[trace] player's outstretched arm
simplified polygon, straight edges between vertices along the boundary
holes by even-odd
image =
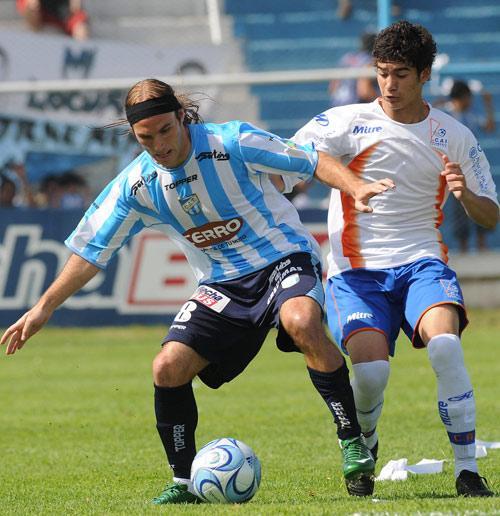
[[[387,190],[395,187],[394,182],[388,178],[369,183],[355,175],[349,168],[345,166],[339,161],[328,154],[323,152],[318,152],[319,158],[315,173],[315,178],[333,188],[339,189],[353,197],[355,201],[355,208],[357,211],[369,213],[373,211],[368,203],[370,198]]]
[[[27,340],[41,329],[50,318],[55,309],[59,306],[69,297],[81,288],[97,274],[100,269],[77,255],[72,254],[66,263],[62,271],[32,309],[27,312],[17,321],[6,330],[0,340],[0,344],[7,344],[6,354],[12,354],[23,347]]]

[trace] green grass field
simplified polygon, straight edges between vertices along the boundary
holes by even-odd
[[[354,499],[347,496],[340,472],[340,457],[334,427],[326,407],[310,383],[301,356],[281,354],[274,345],[271,334],[260,355],[240,378],[215,392],[195,382],[200,418],[197,436],[198,446],[216,437],[233,436],[251,444],[263,464],[262,484],[254,499],[245,505],[154,506],[149,503],[170,476],[155,427],[150,363],[166,330],[157,326],[96,329],[45,329],[14,356],[0,356],[0,515],[67,514],[259,514],[263,515],[404,514],[461,514],[500,513],[499,499],[456,499],[451,449],[437,413],[435,378],[424,350],[413,350],[406,339],[400,340],[392,368],[383,416],[379,426],[381,437],[377,472],[390,459],[407,457],[410,465],[424,458],[447,459],[443,474],[414,476],[403,482],[376,482],[374,499]],[[500,366],[497,347],[500,339],[500,311],[471,312],[471,325],[464,338],[465,356],[475,389],[477,408],[477,437],[484,440],[500,440],[498,389]],[[500,491],[500,450],[490,450],[487,457],[479,460],[480,470],[496,493]]]

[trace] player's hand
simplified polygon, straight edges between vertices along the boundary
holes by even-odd
[[[457,200],[461,200],[463,196],[467,189],[467,186],[465,176],[463,174],[459,163],[450,161],[447,155],[442,154],[442,158],[444,166],[444,170],[440,174],[445,177],[449,191],[453,193],[453,194]]]
[[[353,195],[355,202],[355,209],[360,212],[367,213],[371,213],[373,210],[368,203],[371,198],[390,189],[395,189],[395,184],[390,178],[384,178],[384,179],[370,183],[365,183],[358,187]]]
[[[22,349],[27,340],[41,329],[48,320],[51,314],[44,310],[35,306],[27,312],[4,332],[0,340],[0,345],[7,344],[6,354],[13,354],[18,350]]]

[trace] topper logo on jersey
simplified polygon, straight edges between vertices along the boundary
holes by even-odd
[[[243,219],[239,217],[234,218],[229,220],[212,222],[207,223],[199,227],[192,228],[183,233],[186,238],[198,248],[204,248],[230,240],[236,235],[241,228],[243,223]]]
[[[352,133],[356,135],[357,134],[370,134],[377,133],[381,132],[383,128],[380,126],[360,126],[356,125],[353,129]]]
[[[230,154],[228,153],[224,153],[215,149],[213,151],[209,151],[201,152],[195,157],[196,160],[201,162],[205,159],[214,159],[217,161],[225,161],[229,160],[230,156]]]
[[[197,174],[193,174],[193,175],[182,178],[179,179],[174,182],[164,185],[164,188],[167,190],[174,189],[183,184],[190,183],[197,180]]]

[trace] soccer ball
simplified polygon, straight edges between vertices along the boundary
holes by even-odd
[[[246,444],[234,438],[220,438],[210,442],[200,449],[194,459],[191,470],[191,479],[196,495],[204,501],[212,503],[241,503],[250,500],[256,492],[260,484],[261,476],[261,465],[253,450]]]

